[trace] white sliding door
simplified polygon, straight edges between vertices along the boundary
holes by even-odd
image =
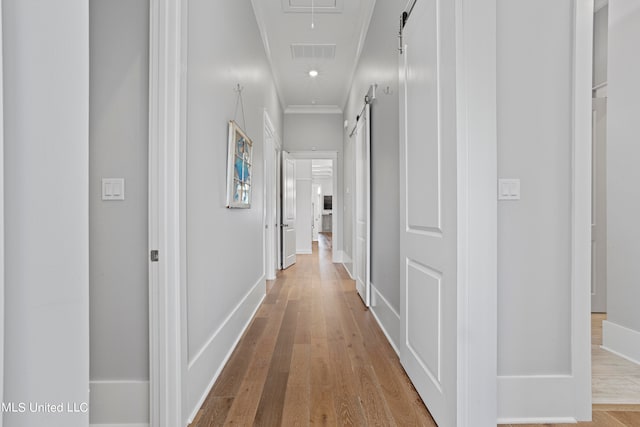
[[[444,427],[456,425],[457,397],[457,194],[457,140],[455,66],[455,3],[447,0],[418,0],[404,28],[400,78],[401,130],[401,238],[401,362],[438,425]]]
[[[355,139],[355,174],[356,178],[355,183],[355,273],[357,291],[366,306],[370,307],[370,118],[370,105],[366,104],[364,112],[357,123]]]

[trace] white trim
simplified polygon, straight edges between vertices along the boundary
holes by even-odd
[[[284,111],[284,114],[343,114],[343,110],[339,106],[335,105],[288,105]]]
[[[338,188],[342,181],[341,170],[339,170],[339,155],[338,151],[290,151],[289,156],[293,159],[304,159],[308,160],[319,159],[329,159],[333,160],[332,165],[333,174],[332,179],[334,203],[333,210],[334,214],[332,220],[332,233],[334,245],[332,251],[332,263],[338,263],[345,258],[339,253],[342,240],[338,223],[342,223],[344,216],[343,207],[343,199],[339,197]]]
[[[537,425],[539,424],[543,425],[552,424],[576,424],[577,422],[576,418],[568,417],[536,418],[498,418],[498,424],[533,424]]]
[[[311,255],[313,253],[312,250],[304,249],[300,250],[298,250],[296,251],[296,255]]]
[[[603,329],[603,344],[601,347],[606,350],[639,365],[640,363],[640,332],[618,324],[608,320],[604,320],[602,325]]]
[[[275,280],[278,267],[278,251],[275,246],[279,247],[278,236],[280,228],[275,224],[279,222],[277,211],[277,179],[275,179],[277,168],[277,160],[280,148],[276,130],[265,107],[263,114],[263,125],[264,129],[263,133],[264,143],[263,155],[264,161],[264,199],[263,228],[265,231],[263,235],[263,271],[267,280]],[[275,152],[275,159],[273,156]]]
[[[289,154],[291,158],[296,159],[304,159],[308,160],[319,159],[330,159],[337,160],[338,156],[338,151],[290,151]]]
[[[151,425],[147,424],[142,423],[144,424],[89,424],[90,427],[151,427],[149,426]]]
[[[90,381],[90,425],[117,425],[121,427],[124,425],[149,425],[149,381]]]
[[[457,226],[458,328],[457,401],[457,426],[493,426],[497,417],[497,249],[497,201],[495,195],[495,185],[497,181],[496,20],[496,0],[456,0],[456,66],[457,144],[457,201],[458,211]]]
[[[350,270],[347,266],[349,264],[353,265],[353,263],[349,261],[346,261],[342,262],[343,267],[344,267],[348,274],[351,280],[355,280],[353,273]],[[346,253],[345,254],[346,256]]]
[[[5,257],[4,214],[4,128],[3,121],[4,117],[3,104],[3,48],[2,25],[2,6],[0,3],[0,402],[4,402],[4,346],[5,316],[4,312],[5,302],[5,284],[4,280],[5,274],[4,261]],[[3,417],[0,415],[0,427],[3,427]]]
[[[497,420],[498,424],[521,423],[533,424],[543,420],[548,423],[576,422],[574,403],[575,399],[573,393],[575,386],[575,378],[571,375],[532,375],[530,376],[498,376],[498,410],[499,416]]]
[[[186,424],[191,424],[204,402],[210,391],[232,354],[266,296],[266,287],[265,278],[263,275],[247,293],[220,325],[207,342],[190,362],[187,373],[189,388],[188,392],[189,402],[187,402],[189,416]],[[210,376],[211,367],[216,367],[213,376]]]
[[[183,425],[183,379],[185,368],[186,336],[183,331],[186,325],[182,320],[185,289],[181,288],[181,215],[180,195],[183,128],[186,75],[181,73],[183,56],[186,52],[185,26],[187,1],[151,0],[150,7],[149,170],[149,249],[159,249],[160,262],[149,262],[150,415],[150,425],[157,427],[174,427]]]
[[[401,355],[396,344],[400,339],[400,315],[376,287],[371,283],[372,296],[371,303],[371,312],[385,335],[389,343],[399,357]],[[395,330],[396,332],[395,336],[388,331],[391,330]],[[378,301],[381,301],[383,304],[379,306]]]
[[[574,411],[568,415],[573,416],[579,421],[590,421],[592,416],[591,370],[591,231],[592,138],[592,92],[593,22],[594,4],[593,0],[574,0],[573,95],[572,185],[571,282],[572,297],[571,316],[572,321],[571,362],[574,389],[568,393],[575,400],[566,406]]]

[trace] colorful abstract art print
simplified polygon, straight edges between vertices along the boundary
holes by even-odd
[[[228,182],[227,197],[227,208],[251,208],[252,183],[252,156],[253,144],[251,140],[234,121],[229,121],[229,127],[227,181]]]

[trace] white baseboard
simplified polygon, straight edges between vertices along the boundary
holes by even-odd
[[[525,424],[529,425],[536,424],[534,425],[568,424],[576,424],[579,422],[574,418],[569,417],[567,418],[499,418],[497,424]]]
[[[391,305],[373,284],[371,284],[371,312],[385,335],[390,344],[398,356],[400,354],[397,345],[400,341],[400,315]]]
[[[343,262],[342,264],[352,280],[355,280],[354,274],[352,272],[349,268],[348,265],[354,265],[348,262]]]
[[[603,324],[603,343],[602,348],[626,359],[636,364],[640,364],[640,332],[634,330],[604,319]]]
[[[333,251],[332,262],[335,263],[342,263],[344,259],[344,252],[341,250],[335,249],[334,247]]]
[[[90,381],[90,426],[97,426],[140,427],[149,425],[149,381]]]
[[[242,299],[222,323],[203,347],[189,362],[187,376],[187,406],[189,415],[188,424],[192,422],[239,341],[266,296],[265,276],[262,276]]]
[[[147,423],[148,424],[89,424],[90,427],[149,427],[151,426]]]
[[[311,255],[313,253],[312,250],[313,249],[303,249],[301,250],[296,250],[296,255]]]
[[[575,380],[573,376],[567,375],[550,375],[548,376],[498,376],[498,424],[529,424],[576,423],[575,404]]]

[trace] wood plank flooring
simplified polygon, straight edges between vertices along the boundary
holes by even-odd
[[[355,290],[355,285],[342,266],[331,264],[331,234],[320,234],[319,248],[314,242],[314,255],[298,256],[298,263],[280,274],[277,280],[267,284],[267,296],[211,391],[191,426],[196,427],[227,426],[310,426],[314,425],[337,426],[436,426],[401,366],[397,357],[370,313],[364,307]],[[593,422],[581,423],[577,427],[640,427],[640,405],[593,405]],[[599,344],[598,325],[594,320],[594,344]],[[576,424],[543,424],[549,427],[570,427]],[[543,425],[521,425],[517,427],[531,427]]]
[[[355,290],[355,284],[341,265],[331,264],[331,234],[320,234],[319,246],[315,242],[313,255],[298,256],[296,264],[280,274],[275,282],[268,284],[267,296],[216,382],[191,426],[196,427],[223,426],[309,426],[314,425],[337,426],[437,426],[403,370],[395,353],[370,312],[365,309]]]
[[[592,388],[593,404],[640,404],[640,366],[606,350],[602,349],[602,323],[606,318],[606,314],[595,312],[592,316]]]

